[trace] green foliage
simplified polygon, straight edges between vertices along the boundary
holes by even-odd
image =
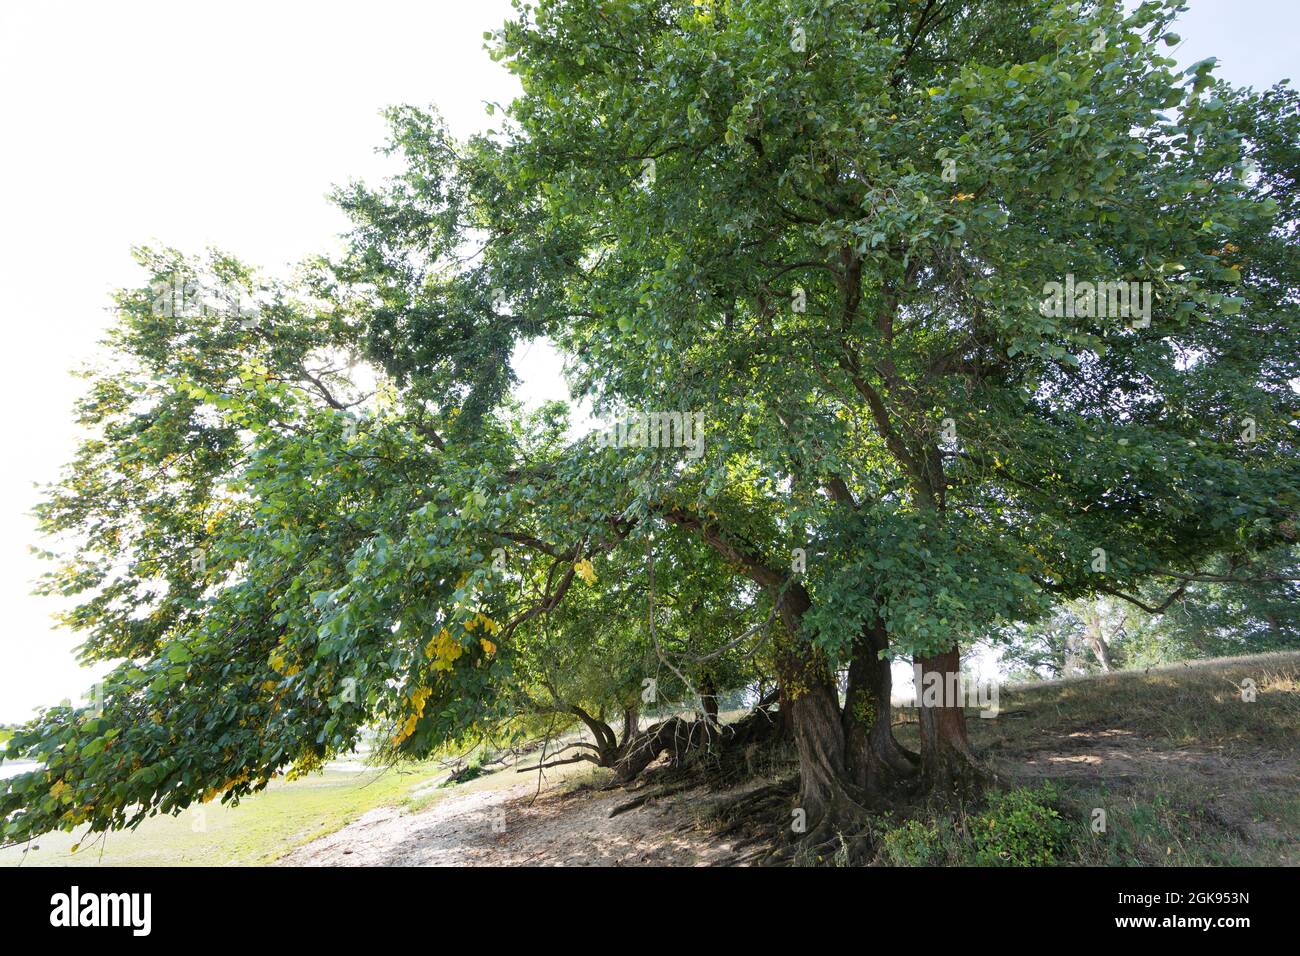
[[[1050,781],[1035,787],[1024,787],[991,794],[983,811],[974,815],[939,814],[906,820],[897,825],[882,828],[878,835],[878,851],[882,863],[898,866],[968,865],[983,866],[1048,866],[1065,862],[1075,851],[1072,843],[1079,838],[1078,828],[1067,823],[1058,809],[1060,795]]]
[[[909,819],[896,827],[885,829],[880,837],[881,851],[884,861],[893,866],[920,866],[941,865],[948,862],[948,853],[945,846],[956,842],[950,820],[942,817],[934,820]]]
[[[265,866],[297,847],[348,824],[368,811],[381,806],[419,807],[429,797],[415,794],[437,769],[435,765],[413,764],[398,768],[385,768],[361,772],[332,770],[292,783],[276,782],[255,798],[236,806],[202,805],[175,816],[156,816],[128,834],[46,833],[40,839],[0,849],[0,866],[124,867],[143,866]]]
[[[1208,565],[1207,570],[1223,579],[1192,582],[1164,614],[1146,621],[1146,626],[1136,629],[1125,650],[1136,665],[1300,649],[1300,553],[1293,545],[1265,553],[1252,560],[1224,557]]]
[[[47,590],[79,600],[65,622],[85,635],[85,658],[121,662],[105,681],[102,712],[56,706],[16,732],[10,749],[45,766],[0,784],[5,840],[78,825],[113,830],[208,799],[238,800],[282,773],[308,772],[376,727],[392,756],[422,756],[454,742],[496,741],[617,713],[654,677],[671,704],[709,677],[726,691],[771,671],[777,643],[843,666],[864,623],[884,622],[893,656],[930,653],[1042,614],[1055,600],[1140,590],[1153,576],[1195,573],[1222,554],[1259,554],[1293,537],[1300,497],[1292,380],[1300,375],[1295,280],[1296,94],[1234,89],[1214,77],[1212,60],[1179,74],[1163,49],[1178,4],[983,0],[930,24],[925,6],[896,0],[705,3],[673,0],[542,0],[493,35],[493,51],[523,83],[498,132],[457,143],[434,113],[405,106],[390,113],[397,176],[336,192],[352,224],[342,256],[309,263],[292,282],[271,283],[231,257],[140,251],[149,284],[119,294],[111,365],[93,372],[77,415],[88,436],[41,510],[42,530],[64,541]],[[604,416],[675,409],[704,415],[704,455],[571,438],[561,406],[526,415],[508,396],[516,345],[546,336],[565,354],[574,391]],[[1067,275],[1153,283],[1151,326],[1039,310],[1044,284]],[[256,325],[222,304],[157,302],[178,281],[225,283],[260,301]],[[806,550],[806,572],[790,571],[794,549]],[[1243,418],[1253,418],[1256,441],[1240,440]]]
[[[968,821],[977,862],[995,865],[1026,866],[1045,866],[1057,861],[1065,848],[1070,835],[1070,828],[1053,805],[1060,797],[1051,783],[1045,783],[1036,788],[1020,788],[991,795],[986,811]]]
[[[1295,546],[1287,545],[1250,558],[1237,555],[1207,561],[1204,579],[1144,585],[1135,597],[1144,607],[1106,596],[1084,598],[1062,604],[1037,621],[1005,629],[996,640],[1014,679],[1074,676],[1103,670],[1103,656],[1109,668],[1140,668],[1182,661],[1300,649],[1300,586]]]

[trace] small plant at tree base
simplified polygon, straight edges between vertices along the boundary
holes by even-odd
[[[974,865],[979,866],[1042,866],[1060,863],[1067,857],[1071,838],[1070,827],[1057,808],[1060,796],[1050,782],[1035,788],[1021,788],[991,795],[983,812],[959,822],[958,814],[946,813],[936,816],[909,819],[896,826],[885,827],[879,834],[877,863],[895,866]]]
[[[906,821],[898,827],[886,830],[881,839],[882,862],[897,866],[919,866],[940,865],[948,861],[946,844],[953,836],[950,820],[945,819],[925,821],[915,819]]]
[[[1050,865],[1060,860],[1071,836],[1069,826],[1053,805],[1060,797],[1051,783],[1045,783],[1037,788],[1021,788],[991,796],[986,811],[971,821],[970,832],[975,851],[975,863],[983,865],[1038,866]]]

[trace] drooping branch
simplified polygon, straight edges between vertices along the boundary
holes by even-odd
[[[1161,614],[1183,595],[1188,586],[1189,582],[1184,582],[1160,603],[1153,605],[1149,604],[1134,596],[1117,588],[1101,585],[1096,588],[1099,592],[1111,595],[1127,602],[1150,614]]]
[[[1230,575],[1220,575],[1205,573],[1186,574],[1169,570],[1159,569],[1155,573],[1159,575],[1176,578],[1188,582],[1254,584],[1296,582],[1300,580],[1300,576],[1292,575],[1265,575],[1250,577],[1238,577]]]

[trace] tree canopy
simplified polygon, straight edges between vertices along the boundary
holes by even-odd
[[[350,749],[371,724],[404,756],[577,714],[636,707],[646,678],[661,679],[666,702],[771,676],[801,761],[800,807],[830,823],[916,773],[889,731],[888,659],[915,658],[926,673],[955,673],[959,647],[1066,600],[1101,594],[1123,599],[1222,572],[1223,555],[1253,555],[1294,540],[1300,478],[1295,453],[1297,95],[1288,88],[1240,90],[1216,78],[1212,59],[1180,72],[1168,54],[1177,2],[1063,4],[1041,0],[541,0],[488,38],[491,51],[524,86],[495,131],[457,142],[434,111],[403,107],[389,112],[401,172],[387,183],[341,187],[334,198],[353,221],[345,253],[276,283],[230,257],[140,251],[150,282],[119,294],[112,365],[94,372],[78,415],[91,434],[40,512],[46,530],[69,540],[47,589],[82,598],[66,622],[86,635],[86,658],[120,660],[95,708],[52,707],[16,733],[9,750],[45,766],[0,784],[7,840],[80,824],[113,829],[208,798],[235,799]],[[618,440],[570,435],[563,406],[527,414],[510,398],[516,346],[545,336],[566,356],[572,391],[603,418],[640,420]],[[921,782],[936,791],[965,787],[975,766],[957,705],[922,707]],[[219,285],[255,308],[203,301],[193,291]],[[699,455],[682,437],[699,420]]]

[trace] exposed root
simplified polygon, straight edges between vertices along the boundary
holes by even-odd
[[[738,796],[721,801],[715,808],[714,815],[717,836],[724,837],[742,833],[760,821],[768,822],[788,819],[791,800],[797,792],[797,779],[790,778],[771,783]],[[763,828],[770,836],[771,826]]]
[[[823,866],[853,866],[866,864],[875,854],[872,800],[851,786],[839,785],[834,788],[830,802],[816,819],[808,821],[809,829],[802,834],[787,825],[787,838],[774,847],[762,863],[768,865]]]
[[[723,727],[673,718],[634,736],[627,750],[635,749],[636,759],[623,764],[624,768],[638,767],[635,779],[642,784],[629,799],[610,810],[611,817],[637,809],[652,801],[701,787],[717,792],[731,790],[746,781],[778,773],[771,782],[711,801],[704,824],[716,839],[730,839],[737,854],[728,865],[861,865],[875,856],[873,816],[906,800],[919,776],[911,755],[899,747],[888,765],[880,761],[889,786],[867,790],[846,780],[835,784],[829,798],[818,801],[819,808],[805,817],[800,811],[800,778],[776,713],[760,707],[735,724]],[[626,787],[633,782],[616,768],[616,778],[608,787]],[[667,754],[665,764],[645,772],[654,758]]]
[[[955,806],[978,802],[986,791],[996,785],[996,776],[990,767],[971,751],[959,751],[955,749],[945,749],[939,759],[932,759],[923,763],[919,789],[932,803]]]
[[[618,805],[611,809],[607,817],[611,818],[638,808],[651,801],[692,789],[698,784],[694,782],[687,782],[672,786],[654,787],[648,786],[642,789],[653,791],[648,793],[643,793],[635,798]]]

